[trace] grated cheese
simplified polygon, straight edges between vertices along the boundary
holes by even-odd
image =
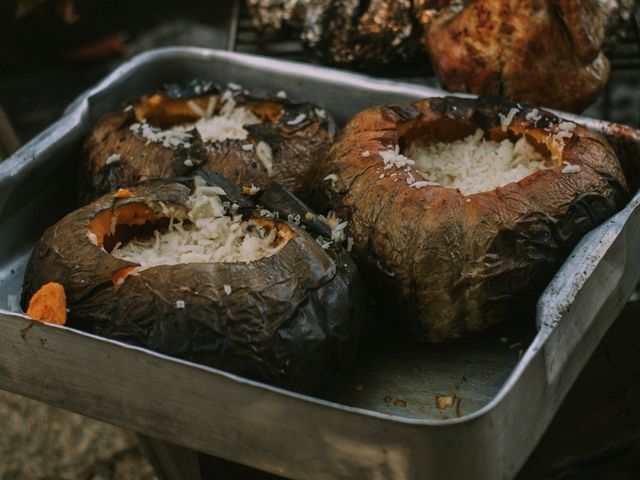
[[[331,229],[331,235],[332,243],[340,244],[346,240],[346,234],[345,230],[348,225],[348,221],[342,221],[342,219],[336,216],[334,212],[330,211],[325,215],[318,215],[318,218],[324,223]]]
[[[328,241],[322,236],[318,236],[316,237],[316,241],[323,249],[327,249],[330,248],[333,243],[332,241]]]
[[[260,118],[250,111],[241,106],[237,106],[231,91],[227,89],[221,96],[222,106],[217,114],[213,115],[217,104],[216,97],[210,96],[206,110],[201,108],[195,101],[189,100],[186,104],[201,118],[194,122],[176,126],[166,129],[162,129],[149,125],[145,122],[132,124],[129,129],[147,139],[147,143],[160,143],[164,146],[172,148],[182,147],[189,148],[193,136],[192,131],[196,130],[204,142],[218,142],[230,139],[244,140],[249,136],[245,126],[261,123]],[[239,85],[229,84],[229,88],[241,89]]]
[[[287,125],[289,125],[293,126],[301,124],[306,118],[306,115],[302,113],[298,115],[293,119],[287,122]]]
[[[416,181],[410,185],[411,188],[415,188],[418,189],[429,186],[441,186],[438,183],[429,181]]]
[[[581,170],[581,166],[577,165],[566,164],[562,170],[563,175],[564,174],[570,174],[579,173]]]
[[[205,109],[204,111],[194,100],[188,100],[187,104],[191,109],[193,112],[202,117],[206,115]]]
[[[192,128],[183,126],[175,126],[169,129],[164,130],[152,126],[145,122],[141,123],[134,123],[129,128],[131,131],[141,136],[147,140],[147,144],[154,143],[161,143],[164,147],[171,148],[176,148],[180,147],[187,148],[191,147],[190,141],[193,136],[188,130],[192,130]]]
[[[189,209],[186,218],[170,222],[168,230],[162,233],[156,230],[152,238],[137,238],[124,245],[116,245],[111,254],[116,257],[138,264],[142,270],[160,265],[170,265],[188,263],[245,262],[257,260],[277,253],[284,245],[276,242],[277,232],[275,228],[264,227],[252,220],[244,221],[241,216],[233,213],[233,206],[226,208],[220,196],[214,192],[217,187],[197,186],[187,203]]]
[[[252,112],[241,106],[236,106],[236,103],[229,91],[225,91],[222,97],[223,105],[217,115],[207,117],[204,116],[193,124],[204,142],[217,142],[229,139],[234,139],[245,140],[248,136],[248,132],[245,128],[246,125],[251,125],[261,123],[261,120]]]
[[[552,148],[558,152],[557,157],[561,156],[565,146],[565,139],[570,139],[573,135],[573,131],[577,125],[570,122],[561,122],[555,126],[554,131],[552,138]]]
[[[273,166],[273,155],[272,150],[270,145],[263,141],[260,141],[256,148],[256,155],[267,171],[268,176],[271,177],[274,175]]]
[[[394,150],[381,151],[380,154],[383,160],[384,164],[384,170],[389,169],[393,167],[400,168],[413,165],[416,163],[412,160],[403,155],[399,151],[399,146],[396,146]]]
[[[431,144],[415,143],[409,145],[405,153],[412,159],[416,169],[420,171],[425,180],[446,187],[459,189],[465,195],[486,191],[517,181],[541,169],[549,168],[548,160],[541,155],[523,138],[514,143],[507,139],[499,142],[484,139],[484,132],[478,129],[475,133],[461,140],[448,143],[435,143]],[[426,186],[420,182],[410,182],[411,185],[418,184],[415,188]]]
[[[501,130],[505,132],[509,129],[508,128],[516,114],[520,111],[519,109],[514,107],[515,108],[511,108],[506,116],[499,114],[500,122],[501,126]]]
[[[533,110],[528,113],[527,114],[525,118],[529,121],[536,122],[542,119],[542,115],[538,109],[534,108]]]

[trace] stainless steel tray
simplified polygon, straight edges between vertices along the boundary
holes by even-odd
[[[61,119],[0,165],[0,388],[5,389],[162,439],[291,478],[422,478],[489,479],[513,477],[532,451],[582,367],[630,295],[640,276],[640,220],[639,195],[622,211],[582,240],[539,300],[535,326],[515,321],[480,337],[448,345],[418,347],[383,343],[365,348],[351,372],[318,397],[303,396],[212,369],[62,327],[32,323],[22,314],[8,312],[8,295],[19,295],[25,264],[32,247],[45,228],[72,209],[79,148],[94,119],[129,99],[156,88],[165,82],[201,77],[221,82],[233,81],[250,88],[286,90],[290,97],[316,102],[326,108],[341,123],[366,106],[440,95],[444,92],[424,87],[372,79],[325,68],[198,48],[174,48],[151,51],[128,61],[95,87],[77,98]],[[595,120],[565,115],[609,136],[624,159],[631,163],[640,150],[640,134],[632,129]],[[437,398],[451,400],[451,406],[439,409]]]

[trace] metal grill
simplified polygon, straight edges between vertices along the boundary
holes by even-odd
[[[629,24],[628,29],[621,35],[619,41],[606,49],[606,54],[610,61],[612,69],[610,80],[598,101],[584,113],[584,115],[625,124],[640,128],[640,33],[640,4]],[[230,50],[247,53],[271,56],[283,59],[298,61],[314,61],[312,57],[305,51],[301,43],[295,39],[265,40],[254,27],[244,1],[238,1],[236,5],[235,17],[229,46]],[[430,63],[426,61],[418,67],[413,66],[382,72],[362,72],[377,76],[433,86],[439,85]]]

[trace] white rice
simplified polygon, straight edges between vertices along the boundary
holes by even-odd
[[[409,158],[404,155],[400,154],[398,145],[394,150],[381,151],[380,154],[383,160],[385,170],[395,167],[400,168],[413,165],[415,164],[415,161]]]
[[[147,144],[154,143],[159,143],[168,148],[179,148],[177,147],[189,148],[191,144],[190,141],[194,136],[189,132],[193,130],[193,125],[187,126],[175,126],[169,129],[162,129],[152,126],[145,122],[133,124],[129,127],[131,131],[139,135],[147,140]]]
[[[256,147],[256,155],[267,171],[268,177],[273,177],[274,173],[273,166],[273,154],[271,146],[264,141],[260,141]]]
[[[581,167],[579,165],[565,164],[565,165],[562,170],[563,175],[564,174],[571,174],[578,173],[581,171]]]
[[[306,115],[301,113],[301,114],[298,115],[293,119],[287,122],[286,121],[287,125],[289,125],[293,126],[301,124],[306,118]]]
[[[499,115],[500,120],[501,128],[502,131],[506,132],[516,114],[520,111],[519,109],[514,107],[510,109],[506,117],[504,115],[500,114]]]
[[[346,233],[346,229],[349,223],[336,216],[333,211],[329,211],[326,215],[318,215],[318,218],[324,223],[331,229],[331,242],[329,242],[329,245],[334,243],[339,245],[347,239]],[[323,248],[329,248],[322,243]]]
[[[187,205],[189,209],[187,216],[189,222],[172,219],[166,232],[162,233],[156,230],[152,238],[135,239],[123,246],[118,246],[111,252],[113,256],[139,264],[141,270],[160,265],[170,265],[188,263],[240,262],[254,261],[277,253],[286,242],[274,246],[277,233],[275,228],[264,228],[253,220],[243,221],[241,215],[234,215],[232,205],[227,209],[219,195],[222,190],[215,187],[197,186],[190,198]]]
[[[562,121],[553,127],[552,146],[558,153],[556,156],[557,160],[561,156],[565,146],[565,141],[573,136],[573,132],[576,127],[576,124],[571,122],[566,121]]]
[[[542,115],[538,109],[535,108],[529,112],[526,116],[526,120],[533,122],[536,122],[542,119]]]
[[[190,142],[193,138],[193,133],[196,129],[204,142],[218,142],[230,139],[237,139],[244,140],[249,136],[245,126],[261,123],[260,118],[250,111],[241,106],[237,106],[232,94],[228,89],[221,97],[222,106],[215,116],[216,97],[210,97],[206,110],[202,108],[192,100],[188,102],[189,107],[202,118],[194,122],[175,126],[167,129],[161,129],[150,125],[145,122],[132,124],[129,129],[145,138],[148,143],[161,143],[164,147],[175,148],[179,147],[190,148]]]
[[[500,142],[485,139],[483,130],[478,129],[475,133],[461,140],[447,143],[442,142],[432,144],[416,143],[410,144],[400,160],[393,163],[414,164],[414,169],[420,171],[426,182],[432,182],[445,187],[456,188],[466,195],[492,190],[500,186],[520,180],[536,171],[550,167],[548,161],[540,154],[523,137],[514,143],[507,139]],[[417,188],[429,185],[422,182],[408,182]],[[385,169],[388,164],[385,159]],[[409,163],[404,159],[410,159]]]
[[[245,140],[248,136],[248,132],[245,128],[246,125],[257,124],[261,122],[257,116],[243,107],[236,107],[233,99],[229,99],[224,105],[219,114],[208,118],[203,117],[194,124],[204,142],[217,142],[229,139],[234,139]],[[226,108],[228,105],[233,105],[229,108]]]

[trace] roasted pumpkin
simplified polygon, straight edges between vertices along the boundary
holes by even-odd
[[[304,192],[310,179],[313,165],[325,155],[334,138],[335,124],[325,111],[308,103],[295,103],[287,99],[284,92],[268,96],[258,96],[232,83],[223,89],[211,83],[194,81],[186,85],[169,85],[155,94],[146,96],[118,111],[107,114],[99,119],[85,142],[79,177],[80,199],[85,203],[125,185],[133,185],[148,179],[192,175],[198,170],[218,173],[237,183],[264,187],[274,181],[297,193]]]
[[[244,202],[223,191],[219,183],[203,184],[201,178],[150,182],[129,189],[127,195],[108,194],[70,214],[46,231],[33,253],[26,269],[22,301],[24,308],[41,285],[54,281],[64,286],[69,312],[66,325],[287,388],[302,391],[313,391],[341,372],[354,358],[363,321],[363,292],[356,267],[348,254],[340,247],[323,248],[310,233],[297,224],[276,219],[268,210],[254,207],[249,196]],[[275,194],[265,201],[273,207]],[[217,175],[203,175],[209,181]]]
[[[406,326],[415,338],[436,342],[469,335],[509,318],[514,319],[533,314],[535,301],[580,238],[623,206],[629,194],[617,156],[601,135],[532,107],[494,98],[468,99],[449,97],[421,100],[409,105],[373,107],[359,114],[346,125],[322,166],[317,184],[317,204],[334,208],[339,216],[349,220],[347,235],[352,236],[354,257],[385,311],[386,318]],[[474,162],[470,150],[459,145],[472,142],[489,156],[483,163]],[[513,158],[502,155],[512,151]]]

